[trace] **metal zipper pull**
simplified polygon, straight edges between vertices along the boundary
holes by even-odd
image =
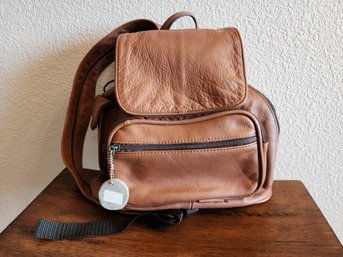
[[[109,173],[110,179],[104,182],[100,188],[99,193],[99,201],[102,206],[107,209],[112,210],[119,210],[125,207],[128,202],[129,194],[129,190],[126,184],[122,180],[115,178],[114,157],[116,152],[120,151],[120,144],[114,144],[109,147],[108,152],[108,161]]]
[[[116,145],[112,145],[109,147],[108,156],[108,164],[110,176],[111,184],[113,184],[114,176],[114,159],[115,153],[119,151],[120,149],[120,145],[118,144],[114,144]]]

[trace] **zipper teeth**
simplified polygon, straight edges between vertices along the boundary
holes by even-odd
[[[250,137],[218,141],[206,142],[189,143],[171,144],[116,144],[118,151],[130,152],[133,151],[148,151],[169,150],[186,150],[197,149],[216,148],[227,147],[240,146],[250,144],[256,142],[257,140],[256,136],[252,136]]]

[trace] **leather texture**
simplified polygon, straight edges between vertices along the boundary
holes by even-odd
[[[77,70],[74,80],[68,107],[63,131],[61,148],[63,161],[73,176],[77,184],[84,196],[98,204],[98,196],[92,191],[89,178],[97,175],[98,171],[83,168],[82,161],[82,156],[84,141],[88,126],[90,121],[95,94],[95,90],[97,79],[101,73],[110,63],[114,61],[115,43],[120,34],[125,33],[147,30],[157,30],[160,26],[149,20],[144,20],[140,19],[129,22],[117,28],[101,40],[89,51],[81,62]]]
[[[213,30],[208,29],[148,31],[139,33],[127,33],[120,36],[117,43],[116,58],[116,95],[118,103],[125,112],[136,115],[171,115],[224,110],[235,107],[244,101],[246,94],[246,83],[242,47],[239,33],[233,28]]]
[[[117,152],[114,158],[115,175],[128,185],[130,192],[129,203],[122,211],[142,211],[172,209],[213,208],[226,208],[250,205],[265,202],[271,197],[273,177],[277,147],[280,130],[274,108],[266,97],[246,82],[242,44],[237,30],[233,28],[217,29],[161,30],[160,25],[148,20],[135,20],[119,27],[96,44],[85,57],[77,70],[67,112],[62,141],[62,157],[80,189],[87,198],[99,204],[98,193],[100,186],[109,177],[108,170],[107,149],[112,144],[130,145],[132,147],[181,146],[187,144],[208,145],[199,149],[130,150]],[[99,142],[99,171],[85,169],[82,165],[82,154],[85,135],[89,124],[92,129],[98,128]],[[95,98],[95,88],[97,80],[102,71],[115,60],[115,86]],[[235,140],[241,142],[250,137],[257,138],[254,142],[232,146],[208,147],[214,142]],[[176,19],[172,18],[164,28],[169,28]],[[175,17],[187,16],[187,14],[177,14]]]
[[[119,124],[113,129],[108,138],[109,144],[113,143],[130,144],[173,144],[186,143],[209,142],[249,137],[256,135],[255,129],[253,121],[246,116],[247,114],[241,111],[229,112],[220,112],[196,118],[170,121],[149,120],[143,119],[127,120]]]
[[[109,144],[115,143],[128,144],[171,144],[209,142],[237,139],[242,139],[253,136],[260,138],[256,142],[240,146],[183,150],[117,152],[114,164],[117,171],[115,176],[127,184],[132,195],[130,199],[130,205],[137,206],[161,205],[179,202],[214,201],[223,201],[246,197],[257,191],[265,174],[264,149],[268,146],[263,144],[259,129],[259,123],[253,122],[254,117],[242,111],[228,111],[230,112],[217,113],[196,118],[178,121],[132,120],[119,124],[112,132],[109,137]]]

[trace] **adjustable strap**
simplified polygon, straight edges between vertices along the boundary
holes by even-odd
[[[186,217],[196,213],[199,209],[194,209],[192,210],[173,210],[153,212],[146,212],[134,216],[130,215],[125,219],[113,221],[99,221],[84,223],[63,223],[45,220],[43,219],[39,220],[37,224],[34,236],[39,239],[52,240],[74,239],[83,237],[102,236],[116,234],[121,232],[128,228],[130,224],[139,219],[146,223],[155,229],[160,231],[164,231],[180,223],[184,217]]]

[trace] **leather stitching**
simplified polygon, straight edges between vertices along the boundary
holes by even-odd
[[[226,137],[206,138],[195,139],[183,140],[178,140],[162,141],[156,142],[158,141],[149,141],[131,140],[123,140],[125,141],[117,140],[113,140],[113,142],[118,143],[124,144],[127,143],[148,143],[159,144],[178,143],[197,142],[206,142],[210,141],[227,140],[239,138],[242,138],[256,135],[255,133],[252,133],[248,134],[236,136]]]
[[[250,86],[250,87],[253,91],[257,93],[262,100],[263,101],[265,102],[267,106],[273,117],[274,123],[277,128],[278,126],[278,124],[276,119],[277,119],[275,115],[273,110],[272,109],[270,105],[267,101],[268,100],[265,100],[261,92],[260,92],[256,89],[254,87]]]

